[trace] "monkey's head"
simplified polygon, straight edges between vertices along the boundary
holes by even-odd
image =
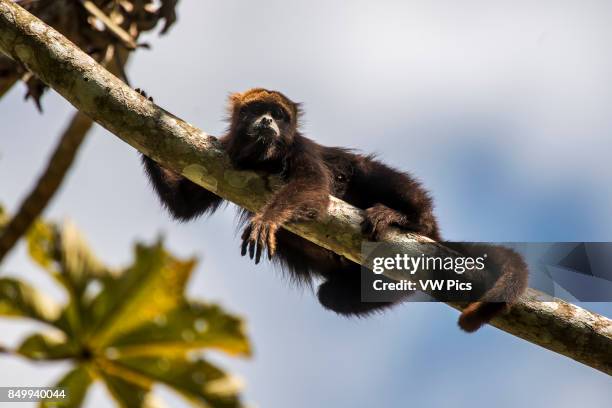
[[[240,139],[240,143],[244,145],[259,144],[267,146],[291,144],[297,131],[300,112],[299,104],[295,103],[279,92],[259,88],[255,88],[242,93],[235,93],[230,96],[229,112],[231,117],[230,122],[230,133],[235,137]]]

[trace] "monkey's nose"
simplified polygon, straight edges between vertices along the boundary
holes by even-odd
[[[263,117],[260,122],[261,126],[268,126],[272,123],[272,119],[268,117]]]

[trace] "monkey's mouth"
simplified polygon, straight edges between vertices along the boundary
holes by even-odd
[[[257,139],[257,141],[268,142],[278,137],[278,132],[272,127],[263,125],[258,125],[252,127],[249,133],[249,135]]]

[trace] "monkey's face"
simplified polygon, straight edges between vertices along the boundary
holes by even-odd
[[[260,88],[255,88],[242,93],[233,94],[230,98],[230,105],[231,123],[230,132],[236,136],[242,143],[272,146],[282,144],[287,145],[291,143],[296,132],[299,112],[299,105],[291,101],[281,93]]]
[[[269,143],[273,143],[277,141],[283,141],[289,134],[291,129],[290,114],[280,104],[261,102],[253,102],[242,107],[240,114],[241,116],[240,120],[246,136],[260,142]]]

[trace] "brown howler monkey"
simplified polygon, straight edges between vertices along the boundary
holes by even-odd
[[[365,211],[364,232],[374,241],[390,226],[424,235],[438,242],[441,238],[433,209],[432,200],[420,183],[406,173],[398,171],[378,161],[372,156],[358,154],[348,149],[320,145],[302,135],[298,129],[300,106],[278,92],[258,88],[231,95],[229,107],[230,123],[228,133],[219,139],[236,168],[279,174],[286,183],[261,210],[254,214],[243,210],[242,217],[246,225],[242,237],[242,256],[247,254],[258,263],[265,248],[270,259],[281,264],[294,280],[310,283],[315,276],[324,279],[318,290],[318,299],[323,306],[343,315],[362,315],[391,306],[397,302],[375,303],[361,301],[361,266],[279,227],[284,223],[317,218],[326,212],[331,194]],[[163,168],[147,157],[143,155],[144,166],[163,204],[175,218],[185,221],[217,209],[222,199],[178,174]],[[497,254],[503,269],[498,280],[480,302],[471,303],[460,316],[459,324],[465,331],[473,331],[507,308],[522,292],[526,285],[525,265],[500,260],[506,255],[500,250]],[[491,303],[486,301],[501,299],[506,302]]]

